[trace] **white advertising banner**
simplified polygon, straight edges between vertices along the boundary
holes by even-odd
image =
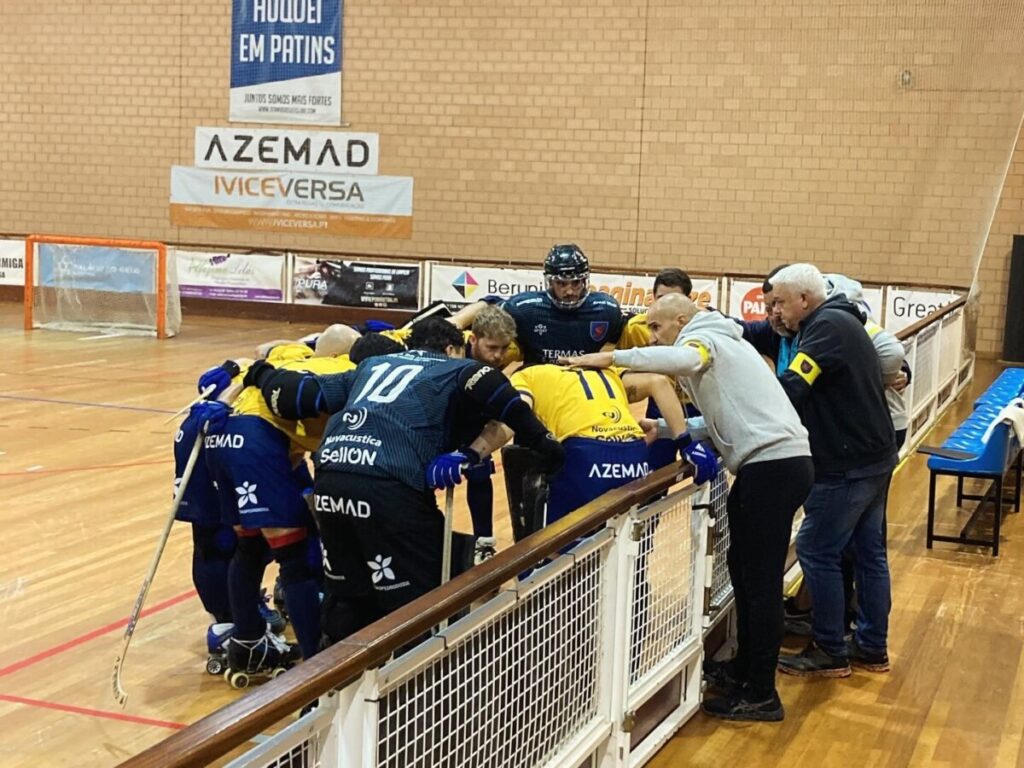
[[[232,128],[196,127],[194,165],[199,168],[319,172],[349,174],[377,175],[379,160],[379,136],[375,133],[361,133]]]
[[[282,255],[260,254],[242,254],[223,252],[183,251],[178,249],[175,253],[179,289],[182,296],[207,298],[268,302],[284,302],[284,280],[286,260]]]
[[[18,285],[23,286],[25,281],[24,270],[24,263],[25,245],[23,240],[0,240],[0,285]]]
[[[412,233],[413,180],[409,177],[344,175],[317,173],[223,171],[174,165],[171,170],[171,221],[175,226],[221,228],[239,230],[278,231],[393,238],[410,238]]]
[[[957,291],[889,286],[886,298],[885,329],[894,333],[924,318],[931,313],[954,300],[960,295]]]
[[[545,289],[542,269],[476,267],[433,263],[431,269],[429,300],[457,305],[464,304],[492,295],[508,298],[520,292]],[[644,311],[653,301],[653,275],[628,275],[596,272],[591,274],[590,283],[592,289],[611,294],[627,312]],[[694,289],[692,296],[701,306],[715,305],[718,300],[718,279],[697,277],[693,279]]]

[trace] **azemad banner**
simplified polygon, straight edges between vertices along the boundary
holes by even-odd
[[[265,172],[235,172],[173,166],[171,176],[171,221],[175,226],[224,228],[239,230],[284,231],[386,238],[410,238],[412,233],[413,178],[408,177],[343,175],[319,173]]]
[[[240,254],[219,252],[179,251],[175,253],[180,296],[220,299],[273,302],[284,302],[284,279],[286,258],[280,255],[260,254]]]
[[[441,300],[454,305],[470,303],[491,295],[507,298],[523,291],[542,290],[546,288],[542,271],[516,268],[469,267],[438,264],[434,263],[431,268],[430,289],[430,301]],[[619,302],[625,312],[645,311],[653,301],[653,275],[628,275],[605,273],[592,273],[590,279],[591,289],[608,293]],[[694,289],[691,297],[702,307],[716,304],[718,296],[718,280],[714,278],[693,278]]]
[[[377,133],[361,133],[196,127],[195,132],[195,166],[201,168],[248,170],[270,170],[301,171],[374,175],[378,174],[379,138]]]
[[[246,122],[340,125],[341,120],[342,20],[342,0],[232,0],[232,16],[230,121]]]

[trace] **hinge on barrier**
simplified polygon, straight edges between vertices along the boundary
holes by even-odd
[[[622,731],[628,733],[632,731],[636,724],[635,711],[629,710],[624,715],[621,726]]]
[[[692,505],[692,509],[697,510],[708,510],[709,512],[713,509],[713,505],[709,503],[700,503]]]
[[[638,542],[642,540],[643,534],[646,526],[644,522],[638,521],[633,521],[630,531],[630,539],[633,541]]]
[[[710,615],[711,608],[712,604],[712,590],[710,586],[706,586],[704,590],[704,611],[703,611],[705,615]]]

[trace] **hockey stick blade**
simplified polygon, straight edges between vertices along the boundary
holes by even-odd
[[[977,454],[963,451],[935,446],[922,446],[916,448],[916,452],[928,455],[934,455],[943,458],[960,461],[967,460],[971,460],[977,458]]]

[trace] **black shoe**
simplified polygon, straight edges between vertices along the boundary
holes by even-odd
[[[778,722],[784,720],[784,708],[775,690],[767,699],[755,694],[749,686],[744,686],[725,696],[709,699],[702,702],[701,710],[710,716],[730,720]]]
[[[843,678],[851,675],[851,669],[848,657],[844,656],[833,656],[821,649],[813,641],[798,655],[780,654],[778,665],[779,672],[801,677],[812,677]]]
[[[804,637],[812,637],[813,633],[811,621],[811,615],[809,612],[804,614],[786,615],[784,622],[784,630],[786,634]]]
[[[851,665],[872,672],[884,673],[890,670],[889,658],[886,652],[869,651],[861,647],[854,638],[847,642],[847,651]]]
[[[717,689],[721,692],[728,692],[740,687],[743,683],[737,670],[735,660],[723,661],[707,660],[703,661],[703,677],[709,688]]]

